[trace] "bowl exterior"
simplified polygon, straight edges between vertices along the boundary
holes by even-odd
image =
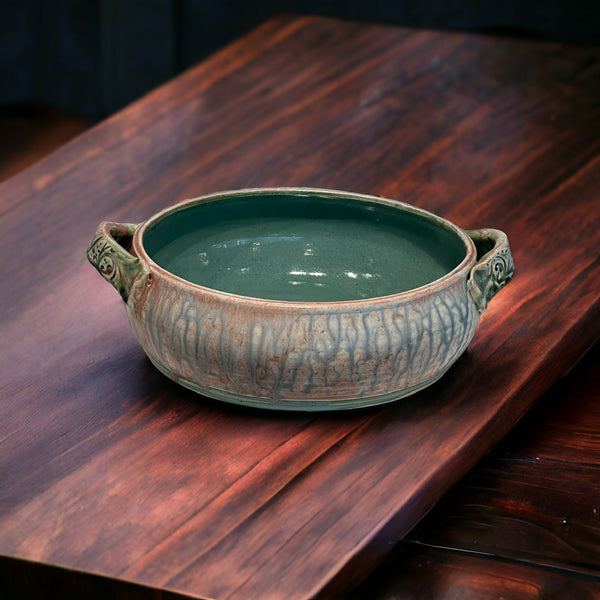
[[[148,277],[139,279],[127,301],[126,309],[134,333],[151,361],[170,378],[205,395],[234,403],[280,409],[323,410],[358,407],[384,403],[418,391],[440,378],[467,347],[478,324],[479,314],[466,286],[467,267],[416,291],[365,301],[322,303],[298,303],[263,300],[227,294],[185,283],[150,264]]]

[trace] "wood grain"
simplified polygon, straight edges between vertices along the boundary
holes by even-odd
[[[0,181],[8,179],[83,132],[92,125],[92,120],[76,115],[67,114],[51,108],[39,106],[5,106],[0,108]]]
[[[587,458],[598,453],[596,440],[600,425],[593,419],[598,386],[598,356],[600,346],[596,345],[578,364],[541,399],[538,406],[480,463],[435,508],[390,554],[370,576],[347,596],[348,600],[404,600],[428,598],[438,600],[460,597],[464,599],[496,598],[562,600],[566,597],[600,598],[600,578],[581,571],[596,556],[599,545],[593,542],[598,518],[595,509],[599,495],[593,484],[598,482],[596,462]],[[185,596],[123,581],[0,556],[0,578],[4,588],[12,591],[11,600],[64,597],[92,600],[108,598],[135,600],[179,600]],[[540,526],[530,520],[549,519],[544,507],[551,507],[554,522],[560,520],[561,537],[547,532],[540,536]],[[576,529],[566,528],[557,514],[573,514],[579,523]],[[485,547],[481,539],[503,539],[503,546]],[[552,464],[552,477],[538,468],[542,460]],[[508,548],[513,561],[499,558]],[[549,558],[553,560],[555,569],[548,570]],[[575,485],[564,486],[564,481],[572,481]],[[443,550],[431,545],[444,546]]]
[[[392,552],[388,558],[349,596],[353,600],[367,598],[371,600],[423,598],[438,600],[455,597],[468,598],[600,598],[600,581],[598,527],[598,437],[600,430],[597,407],[598,393],[598,364],[600,345],[596,344],[575,367],[542,398],[539,403],[505,439],[438,503],[432,512],[420,522]]]
[[[480,600],[484,599],[519,600],[563,600],[567,599],[596,600],[600,597],[599,583],[582,576],[510,561],[421,546],[402,541],[376,572],[377,577],[371,577],[347,596],[347,600]]]
[[[63,568],[52,565],[22,560],[0,555],[0,582],[2,586],[2,600],[54,600],[58,598],[71,598],[79,600],[141,600],[187,600],[190,596],[157,589],[109,577],[104,577],[86,572]]]
[[[408,539],[424,544],[475,552],[547,565],[596,578],[600,596],[600,375],[599,369],[600,347],[598,343],[565,379],[555,386],[534,411],[500,444],[498,448],[443,499],[432,513],[411,532]]]
[[[600,61],[595,50],[305,18],[277,18],[87,133],[73,143],[0,186],[0,261],[2,324],[2,398],[0,414],[0,554],[205,598],[302,598],[340,596],[357,584],[469,468],[503,436],[598,337],[600,228],[581,225],[597,217],[600,132]],[[490,226],[507,231],[518,268],[514,281],[491,303],[468,350],[442,381],[417,396],[382,409],[319,416],[270,414],[218,405],[179,388],[151,368],[130,332],[120,300],[85,262],[85,248],[100,219],[135,222],[180,199],[222,189],[270,185],[308,185],[374,193],[405,200],[436,212],[467,228]]]

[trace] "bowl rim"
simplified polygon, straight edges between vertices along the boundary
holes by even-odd
[[[208,295],[223,299],[228,298],[237,302],[241,301],[263,305],[288,307],[302,309],[321,307],[337,307],[348,305],[354,308],[362,306],[371,306],[375,304],[388,303],[393,299],[399,301],[419,298],[433,294],[439,288],[446,287],[452,279],[464,277],[466,283],[467,274],[475,263],[477,258],[477,252],[474,242],[465,231],[450,221],[431,212],[404,202],[374,195],[324,188],[302,187],[266,187],[264,188],[245,188],[221,191],[186,199],[160,210],[138,226],[132,239],[132,250],[133,254],[167,279],[188,289],[196,290]],[[392,294],[352,300],[326,301],[300,301],[263,298],[228,292],[195,283],[176,275],[157,264],[147,253],[143,243],[144,234],[161,220],[174,213],[199,204],[242,196],[263,196],[266,195],[293,195],[318,196],[379,204],[415,214],[455,234],[463,241],[465,248],[465,256],[456,267],[432,282],[412,289]]]

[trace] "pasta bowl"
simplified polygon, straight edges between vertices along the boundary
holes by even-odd
[[[465,350],[489,301],[513,275],[514,265],[505,233],[494,229],[463,230],[443,218],[401,202],[363,194],[307,188],[269,188],[222,192],[184,201],[158,213],[141,224],[101,222],[87,250],[88,259],[121,295],[134,334],[152,363],[169,378],[199,393],[222,401],[271,409],[316,411],[365,407],[394,401],[427,387],[439,379]]]

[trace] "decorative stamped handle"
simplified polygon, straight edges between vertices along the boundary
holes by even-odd
[[[471,270],[467,283],[467,288],[472,297],[479,312],[483,313],[489,302],[504,285],[510,280],[514,273],[514,264],[507,237],[505,233],[498,230],[485,228],[477,230],[467,230],[466,232],[476,245],[478,260]]]
[[[89,261],[108,282],[112,284],[120,294],[126,302],[134,281],[144,270],[142,262],[128,251],[131,246],[131,242],[138,225],[109,222],[101,222],[87,250],[87,256]]]

